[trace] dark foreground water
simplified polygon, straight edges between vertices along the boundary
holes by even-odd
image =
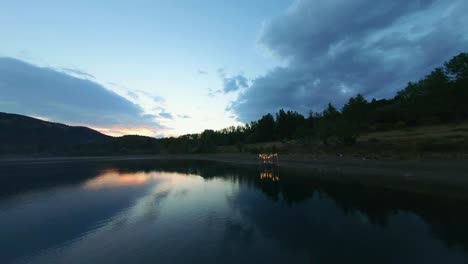
[[[436,199],[426,196],[329,182],[317,179],[313,173],[282,170],[262,170],[256,167],[236,167],[212,163],[184,162],[129,161],[120,163],[102,162],[20,165],[4,165],[0,167],[0,263],[409,263],[468,263],[468,205],[463,201]]]

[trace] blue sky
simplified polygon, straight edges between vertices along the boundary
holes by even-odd
[[[142,106],[150,115],[160,112],[171,113],[172,119],[160,118],[156,121],[165,125],[167,129],[157,132],[166,135],[199,132],[205,128],[217,129],[238,123],[225,108],[231,96],[209,96],[210,90],[222,89],[222,81],[217,70],[222,69],[229,75],[247,72],[253,76],[260,73],[270,66],[275,61],[262,55],[256,44],[258,30],[264,20],[277,14],[288,5],[287,0],[267,5],[268,1],[259,2],[258,6],[252,7],[249,1],[236,1],[231,3],[216,1],[170,1],[10,1],[3,3],[0,12],[0,33],[4,39],[0,44],[0,56],[12,57],[44,67],[76,69],[94,76],[95,81]],[[127,94],[142,90],[145,94],[135,92],[140,98],[135,99]],[[161,101],[155,103],[147,95],[162,97]],[[46,113],[36,113],[35,116],[51,119]],[[77,120],[70,121],[65,118],[56,121],[76,124]],[[125,127],[124,123],[115,127]],[[96,124],[91,126],[102,129]]]
[[[113,135],[128,133],[161,136],[200,132],[205,128],[218,129],[251,121],[268,112],[274,112],[281,107],[306,112],[310,110],[319,111],[328,101],[340,105],[350,96],[359,92],[368,97],[390,97],[407,82],[419,78],[457,53],[468,50],[468,34],[464,29],[468,21],[465,15],[468,5],[465,0],[416,0],[408,1],[332,0],[220,1],[17,1],[4,1],[0,10],[0,58],[0,68],[6,69],[0,72],[0,111],[21,113],[68,124],[87,125]],[[63,99],[72,94],[73,98]]]

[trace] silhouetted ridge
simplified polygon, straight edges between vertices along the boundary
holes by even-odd
[[[35,153],[54,152],[58,151],[64,147],[79,144],[102,143],[110,141],[112,137],[103,134],[99,132],[86,127],[78,127],[70,126],[58,123],[54,123],[22,115],[5,113],[0,113],[0,154],[12,154]]]

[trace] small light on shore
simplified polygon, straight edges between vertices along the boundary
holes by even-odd
[[[271,165],[278,165],[279,161],[278,158],[278,154],[276,153],[260,153],[262,154],[258,154],[259,160],[261,163]]]

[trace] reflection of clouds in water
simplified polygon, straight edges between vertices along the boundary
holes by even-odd
[[[152,176],[145,173],[130,173],[126,174],[124,173],[120,173],[117,171],[109,171],[95,178],[89,180],[84,183],[84,188],[89,189],[94,189],[109,188],[127,186],[134,186],[143,185],[147,183],[152,180]]]
[[[140,172],[128,173],[120,172],[116,170],[106,170],[105,172],[94,178],[89,180],[84,183],[84,189],[94,189],[109,188],[129,186],[135,186],[144,185],[156,180],[173,181],[177,181],[185,179],[191,175],[177,173],[157,172]]]
[[[161,203],[170,195],[177,197],[187,195],[188,189],[186,188],[180,190],[177,186],[183,186],[186,181],[191,182],[193,175],[167,172],[136,172],[132,173],[120,172],[116,170],[109,170],[96,177],[83,183],[84,189],[93,190],[104,188],[110,188],[148,185],[149,189],[147,193],[136,201],[134,205],[123,211],[108,222],[108,228],[119,226],[123,224],[136,223],[140,221],[148,221],[155,220],[158,214],[158,209]]]
[[[177,191],[173,193],[173,196],[178,198],[182,198],[187,196],[189,192],[189,189],[183,189],[178,191]]]
[[[105,228],[108,229],[114,229],[114,230],[122,228],[124,225],[135,224],[142,222],[152,222],[156,221],[159,213],[159,207],[170,194],[170,190],[159,190],[155,192],[150,192],[146,195],[136,201],[135,204],[124,211],[115,216],[112,220],[108,222]]]
[[[119,192],[128,187],[147,185],[145,193],[134,201],[132,205],[122,210],[99,224],[95,228],[71,241],[42,252],[38,255],[26,260],[30,263],[74,263],[77,259],[81,262],[120,263],[134,262],[134,259],[125,259],[133,255],[128,252],[140,252],[142,257],[146,254],[158,254],[163,257],[164,253],[157,251],[167,249],[163,242],[170,243],[167,239],[175,230],[171,227],[177,224],[177,220],[181,219],[173,209],[174,203],[183,200],[194,200],[186,197],[192,195],[193,187],[197,188],[203,185],[204,179],[196,175],[168,172],[138,172],[134,173],[120,172],[116,170],[107,170],[98,176],[85,182],[82,186],[87,192],[106,191],[111,191],[117,187]],[[148,248],[139,248],[143,245],[153,245],[156,249],[147,252]]]
[[[130,202],[116,209],[94,228],[66,244],[62,244],[31,259],[29,263],[48,263],[52,262],[69,263],[81,262],[98,263],[150,263],[156,260],[161,263],[311,263],[340,263],[350,259],[366,263],[381,263],[387,259],[395,262],[454,263],[463,260],[463,252],[449,248],[439,240],[434,239],[424,218],[412,213],[422,206],[417,203],[413,206],[406,207],[411,201],[410,197],[379,192],[362,188],[322,183],[307,175],[303,177],[282,171],[281,181],[268,180],[273,172],[263,171],[268,177],[263,180],[257,168],[237,172],[228,167],[225,171],[195,169],[178,171],[182,173],[150,172],[139,171],[132,173],[109,169],[80,187],[81,198],[92,197],[86,200],[80,199],[80,205],[101,201],[103,205],[96,212],[113,205],[118,197],[125,193],[134,194],[126,199]],[[205,177],[183,174],[188,171],[201,173]],[[384,225],[372,219],[380,219],[380,214],[387,220]],[[431,214],[432,207],[422,207],[428,210],[427,214]],[[441,227],[446,228],[448,223],[442,222]],[[443,214],[450,212],[444,206]],[[105,203],[100,198],[107,199]]]

